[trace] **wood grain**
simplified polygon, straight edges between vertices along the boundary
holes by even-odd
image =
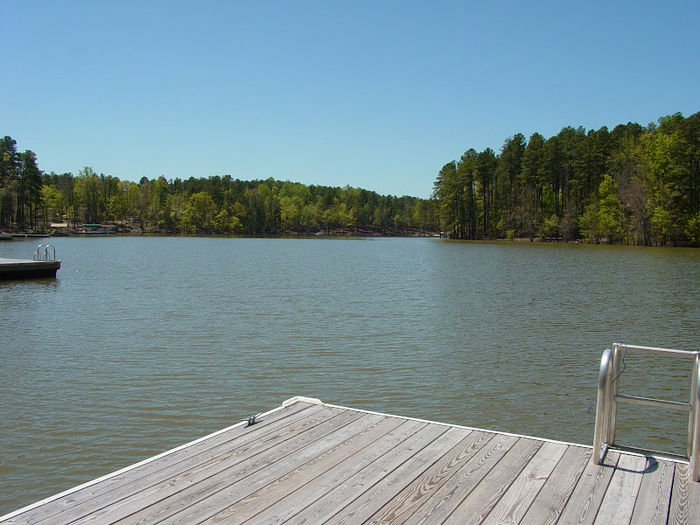
[[[645,457],[626,454],[621,456],[594,522],[596,525],[625,524],[630,522],[642,478],[641,472],[646,469],[647,461]]]
[[[700,482],[695,482],[690,480],[689,469],[687,464],[677,464],[675,470],[671,501],[670,505],[668,521],[669,525],[697,525],[700,521]]]
[[[489,514],[483,522],[486,525],[509,524],[515,525],[520,523],[525,514],[553,471],[568,447],[562,444],[554,443],[544,443]]]
[[[595,465],[589,462],[586,466],[559,520],[556,525],[586,525],[593,524],[618,462],[620,454],[612,451],[607,454],[603,465]]]
[[[398,523],[404,521],[426,502],[473,457],[495,436],[491,433],[481,432],[473,432],[456,445],[406,487],[390,499],[388,503],[367,519],[368,523]],[[363,511],[352,516],[359,520],[369,513],[370,509],[365,506],[364,497],[362,503],[359,507]]]
[[[590,460],[592,450],[578,446],[570,445],[521,521],[521,525],[554,525],[558,521],[586,466]]]
[[[656,464],[656,468],[643,476],[630,524],[637,525],[666,524],[671,498],[671,491],[674,478],[675,464],[670,462],[657,463],[653,460]]]

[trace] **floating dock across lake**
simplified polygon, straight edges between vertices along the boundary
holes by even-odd
[[[0,257],[0,280],[30,279],[35,278],[55,278],[57,272],[61,265],[61,261],[55,259],[55,250],[52,245],[41,245],[37,248],[34,259],[16,259]]]
[[[38,261],[27,259],[18,259],[4,258],[0,257],[0,280],[8,280],[34,278],[55,278],[57,272],[60,267],[61,261]]]
[[[272,523],[453,523],[457,524],[496,523],[561,524],[700,523],[700,484],[691,480],[688,463],[610,449],[599,466],[591,461],[592,447],[402,417],[330,405],[310,398],[292,398],[276,409],[25,508],[0,518],[0,523]]]

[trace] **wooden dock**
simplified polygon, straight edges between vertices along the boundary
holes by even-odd
[[[61,261],[55,260],[42,260],[18,259],[4,258],[0,257],[0,280],[26,279],[29,278],[55,278],[59,268],[60,270]]]
[[[603,466],[591,464],[591,447],[425,421],[334,406],[306,398],[294,398],[258,418],[259,422],[250,426],[243,422],[0,518],[0,523],[262,523],[325,523],[586,524],[696,524],[700,523],[700,484],[689,481],[688,464],[616,451],[609,452]]]

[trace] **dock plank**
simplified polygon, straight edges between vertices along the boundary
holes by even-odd
[[[354,505],[358,510],[351,515],[354,520],[361,521],[366,519],[368,523],[400,523],[412,515],[415,510],[419,508],[441,487],[454,475],[493,438],[494,434],[479,431],[475,431],[467,436],[459,443],[445,454],[434,464],[390,500],[372,515],[370,515],[371,507],[366,506],[367,496],[363,495],[360,501]],[[344,510],[341,515],[348,517],[348,513]]]
[[[290,436],[273,446],[260,450],[254,447],[243,457],[238,456],[209,464],[204,467],[197,465],[179,474],[173,479],[163,481],[121,501],[76,521],[76,523],[108,523],[119,520],[123,523],[138,523],[148,518],[152,521],[164,519],[191,506],[215,494],[234,480],[241,483],[252,474],[287,456],[303,448],[310,443],[359,419],[363,414],[341,413],[299,433]]]
[[[284,475],[330,450],[337,444],[371,427],[383,418],[379,415],[346,412],[333,419],[325,428],[318,427],[309,430],[288,443],[284,443],[262,458],[253,458],[241,465],[243,475],[233,472],[228,475],[218,476],[188,488],[181,495],[172,497],[128,517],[122,522],[126,524],[147,523],[156,519],[161,523],[182,523],[187,524],[201,521]]]
[[[464,430],[457,436],[449,431],[457,429],[427,425],[400,443],[390,448],[381,456],[366,464],[350,465],[343,469],[334,469],[306,486],[296,499],[293,494],[286,502],[284,499],[253,518],[249,523],[254,524],[261,524],[282,522],[297,523],[322,523],[328,518],[333,515],[349,501],[361,494],[403,463],[440,438],[447,443],[453,443],[462,438]]]
[[[422,449],[418,451],[396,468],[385,468],[393,466],[383,462],[381,469],[373,468],[374,471],[380,471],[380,476],[373,478],[365,476],[361,482],[355,480],[354,487],[350,488],[345,483],[294,518],[291,522],[302,523],[326,522],[336,514],[345,515],[344,509],[348,503],[361,497],[363,502],[363,508],[366,515],[370,515],[377,510],[404,488],[406,484],[419,475],[432,465],[448,450],[455,446],[469,435],[471,431],[453,428],[448,430]],[[357,513],[353,519],[360,519]],[[352,483],[354,478],[347,482]]]
[[[407,421],[397,418],[385,418],[375,425],[343,442],[297,469],[282,476],[267,485],[223,509],[201,523],[221,523],[234,518],[239,522],[243,522],[291,493],[299,487],[330,469],[341,462],[355,461],[354,456],[359,453],[364,452],[374,443],[380,439],[389,442],[397,434],[387,435],[404,424],[403,432],[412,432],[411,425],[406,425]]]
[[[643,476],[630,524],[634,525],[665,524],[667,521],[675,469],[675,464],[670,462],[660,462],[656,464],[656,469]]]
[[[265,415],[260,423],[248,427],[240,423],[0,518],[0,524],[37,523],[56,525],[67,523],[315,523],[380,523],[539,524],[666,524],[700,524],[700,484],[690,481],[686,463],[610,450],[602,466],[590,464],[591,447],[400,417],[330,405],[308,398],[295,398]]]
[[[187,468],[187,464],[218,461],[233,449],[239,455],[246,452],[246,446],[253,442],[259,448],[265,439],[260,437],[260,432],[276,438],[287,432],[292,432],[306,426],[313,426],[337,414],[320,405],[311,405],[307,403],[296,403],[268,415],[256,425],[246,428],[241,424],[184,448],[180,448],[130,469],[118,472],[104,480],[94,483],[55,499],[49,504],[39,506],[18,515],[6,523],[50,523],[60,521],[67,522],[89,514],[159,482],[170,479]]]
[[[78,519],[90,521],[103,515],[107,507],[115,507],[118,502],[120,508],[143,504],[156,496],[161,497],[165,494],[197,479],[205,478],[225,469],[229,469],[252,457],[257,456],[295,436],[309,429],[326,423],[339,415],[339,411],[326,411],[323,406],[319,408],[311,407],[306,411],[300,412],[297,417],[291,416],[293,421],[283,420],[277,425],[273,422],[269,427],[271,432],[265,432],[265,427],[250,427],[248,433],[203,452],[192,454],[192,449],[184,459],[154,472],[158,465],[146,465],[143,473],[139,471],[132,472],[119,487],[103,492],[81,505],[72,505],[70,510],[58,516],[51,516],[44,522],[49,524],[58,518],[72,521]]]
[[[496,436],[483,451],[478,454],[463,467],[458,475],[453,477],[450,482],[436,491],[434,495],[411,516],[407,519],[405,523],[441,523],[447,520],[448,518],[458,506],[484,483],[491,484],[486,480],[492,478],[493,472],[498,470],[497,466],[518,458],[524,453],[529,458],[537,450],[526,440],[522,440],[513,436]]]
[[[570,445],[561,460],[547,480],[543,488],[537,496],[521,521],[521,525],[553,525],[557,523],[578,481],[590,459],[592,451],[585,447]]]
[[[642,478],[639,474],[647,468],[647,459],[642,456],[635,456],[626,454],[621,456],[611,480],[594,523],[596,525],[625,524],[630,522]]]
[[[700,482],[691,481],[689,471],[688,464],[681,464],[676,465],[668,521],[669,525],[688,525],[700,523]]]
[[[566,451],[567,445],[557,443],[547,442],[542,445],[537,452],[514,481],[483,522],[484,525],[505,524],[518,524],[545,483]]]
[[[408,518],[405,522],[412,520],[420,521],[427,515],[433,516],[433,522],[438,523],[450,513],[452,504],[474,488],[478,483],[490,470],[510,449],[518,439],[510,436],[495,435],[470,459],[450,478],[450,483],[441,486],[413,513]],[[365,501],[359,498],[344,508],[342,513],[333,517],[328,523],[333,524],[343,524],[358,522],[354,518],[356,514],[360,513]]]
[[[441,523],[446,520],[453,511],[467,496],[473,492],[499,462],[521,444],[519,439],[514,436],[496,435],[482,451],[481,451],[464,466],[457,475],[452,477],[449,484],[445,484],[439,489],[404,522],[406,523]]]
[[[465,525],[482,523],[521,472],[541,447],[542,442],[526,438],[520,438],[510,451],[496,465],[481,482],[457,507],[444,522],[447,523]]]
[[[457,468],[456,476],[464,482],[471,474],[471,479],[484,475],[507,451],[516,440],[506,436],[497,436],[489,433],[483,446],[478,449],[477,453]],[[328,520],[328,524],[342,524],[363,522],[373,513],[368,511],[366,504],[375,499],[375,490],[372,489],[353,501],[340,512]],[[435,504],[435,493],[431,493],[427,501],[420,502],[415,506],[420,509],[427,508],[429,502],[437,507],[450,500],[456,490],[451,484],[447,490],[444,485],[435,488],[440,498]],[[463,488],[464,484],[456,483]],[[409,517],[415,514],[411,513]]]
[[[618,452],[609,451],[602,465],[595,465],[589,462],[586,466],[559,520],[556,525],[589,525],[594,522],[620,457]]]
[[[267,486],[277,479],[303,468],[308,463],[332,450],[337,444],[351,439],[359,433],[372,426],[379,420],[369,421],[368,417],[381,418],[381,416],[366,414],[362,419],[333,433],[333,436],[326,440],[319,440],[290,456],[272,464],[268,467],[258,472],[244,483],[234,483],[217,493],[216,497],[204,500],[181,511],[163,521],[163,523],[176,524],[188,524],[195,521],[200,522],[216,514],[245,497]],[[365,428],[359,425],[363,420],[365,424]],[[235,521],[239,522],[237,516]]]

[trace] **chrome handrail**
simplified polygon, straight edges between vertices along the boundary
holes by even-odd
[[[34,255],[34,261],[47,261],[52,260],[52,261],[56,259],[55,252],[55,247],[50,244],[40,244],[37,248]],[[49,258],[49,249],[52,249],[51,258]]]
[[[602,355],[598,380],[598,388],[596,410],[595,430],[594,434],[592,459],[595,464],[601,464],[607,448],[608,436],[607,414],[608,402],[608,394],[610,373],[612,352],[610,349],[605,349]]]
[[[608,449],[615,446],[616,415],[618,403],[632,404],[685,411],[689,413],[688,435],[686,454],[689,463],[691,478],[695,481],[700,481],[700,351],[688,351],[614,343],[612,350],[607,348],[602,355],[598,380],[597,405],[592,460],[594,464],[601,464]],[[688,357],[694,359],[689,403],[618,394],[619,384],[617,380],[621,374],[620,365],[623,352],[632,351],[678,357]]]

